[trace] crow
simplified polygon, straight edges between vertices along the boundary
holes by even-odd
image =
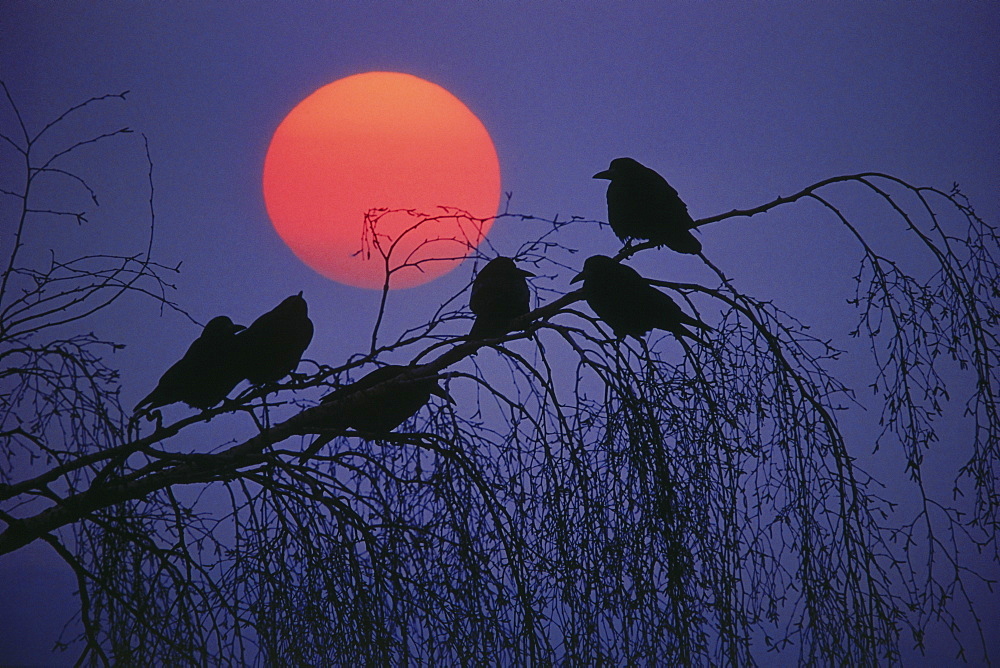
[[[487,263],[477,275],[473,283],[470,298],[470,308],[477,317],[469,333],[469,338],[482,339],[499,337],[510,331],[512,320],[530,311],[530,292],[525,278],[535,276],[531,272],[518,268],[512,258],[500,256]]]
[[[343,429],[352,428],[357,431],[378,436],[386,435],[415,414],[428,402],[432,394],[443,398],[450,403],[454,403],[453,399],[439,384],[435,376],[400,380],[399,375],[412,369],[412,366],[388,365],[374,370],[357,381],[338,388],[323,398],[321,404],[341,402],[334,413],[319,426],[324,429]],[[328,435],[320,435],[299,458],[305,460],[333,438]]]
[[[685,204],[676,191],[660,174],[629,157],[612,159],[609,169],[595,174],[593,178],[610,180],[607,192],[608,222],[619,239],[626,243],[631,239],[644,239],[652,241],[658,245],[665,245],[677,252],[698,255],[703,247],[690,231],[694,224]]]
[[[294,370],[313,337],[314,328],[308,314],[306,302],[301,292],[285,299],[275,308],[259,317],[248,327],[237,335],[235,341],[244,377],[255,385],[277,382]]]
[[[684,313],[672,298],[657,289],[633,269],[603,255],[596,255],[586,259],[583,270],[571,282],[583,281],[583,293],[587,302],[598,317],[611,327],[617,337],[632,336],[637,339],[653,329],[660,329],[670,332],[676,337],[685,336],[706,345],[705,341],[690,331],[686,325],[711,332],[711,327]]]
[[[164,373],[153,391],[137,404],[133,412],[143,409],[147,411],[176,402],[183,402],[192,408],[207,409],[221,402],[243,378],[240,362],[234,344],[237,332],[246,328],[234,324],[228,316],[218,316],[208,321],[200,335],[189,347],[184,356]]]

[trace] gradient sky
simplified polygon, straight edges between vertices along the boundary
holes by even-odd
[[[355,73],[378,70],[408,72],[441,85],[461,99],[486,125],[499,152],[503,190],[512,193],[512,212],[605,219],[605,183],[589,178],[615,157],[629,155],[660,171],[682,195],[695,218],[761,204],[828,176],[878,170],[946,190],[957,180],[986,221],[1000,222],[1000,14],[993,3],[434,3],[284,3],[14,2],[0,4],[0,74],[34,129],[88,96],[131,90],[128,102],[97,107],[85,120],[105,129],[124,124],[147,134],[155,167],[156,259],[166,264],[183,263],[173,298],[201,323],[222,312],[245,324],[290,294],[303,290],[318,332],[306,356],[333,364],[366,349],[378,293],[332,283],[296,260],[269,225],[261,192],[261,169],[271,133],[293,106],[322,85]],[[768,217],[709,226],[700,235],[707,255],[750,293],[776,302],[840,342],[855,322],[845,304],[857,258],[842,230],[815,205],[802,204]],[[47,549],[36,545],[0,560],[0,662],[50,662],[47,650],[74,605],[72,578]],[[92,325],[101,335],[128,344],[113,360],[122,371],[124,404],[133,405],[197,334],[197,326],[175,313],[160,314],[147,302],[132,298]],[[88,230],[57,223],[35,231],[70,251],[97,243],[119,244],[119,251],[142,251],[146,201],[141,144],[122,142],[121,161],[96,185],[107,207]],[[418,324],[422,315],[469,279],[469,269],[461,267],[446,278],[398,294],[390,303],[389,329]],[[709,280],[696,258],[647,253],[633,264],[646,274],[673,280]],[[489,235],[498,252],[511,252],[534,233],[521,222],[501,223]],[[580,241],[581,257],[619,248],[606,228]],[[872,220],[867,233],[890,250],[895,237]],[[863,384],[863,367],[848,367],[847,378]],[[550,285],[568,290],[568,275]],[[986,627],[997,638],[996,614]]]

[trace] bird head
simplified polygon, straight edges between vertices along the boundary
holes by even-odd
[[[618,264],[616,261],[609,257],[602,255],[596,255],[588,258],[584,264],[583,270],[576,275],[570,282],[575,283],[581,281],[614,265]]]
[[[303,315],[307,315],[308,309],[307,304],[303,296],[303,292],[301,290],[299,293],[288,297],[282,301],[278,308],[280,310]]]
[[[614,180],[614,179],[637,171],[643,168],[641,164],[632,158],[625,157],[612,160],[608,169],[595,174],[592,178],[599,179]]]
[[[210,337],[217,336],[225,336],[234,334],[239,331],[245,329],[245,326],[234,324],[232,320],[227,316],[216,316],[209,321],[205,326],[202,333]]]
[[[535,277],[535,274],[519,267],[515,267],[515,272],[520,276],[526,278],[531,277]]]
[[[513,274],[525,277],[535,277],[533,273],[518,267],[512,258],[504,256],[498,256],[486,264],[480,272],[480,274],[495,274],[499,275],[508,274]]]

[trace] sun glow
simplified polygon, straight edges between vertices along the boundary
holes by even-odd
[[[443,214],[442,206],[462,210],[481,220],[496,215],[500,200],[500,169],[494,145],[482,122],[456,97],[440,86],[404,73],[372,72],[351,76],[322,87],[297,105],[276,129],[264,162],[263,189],[267,212],[278,234],[299,258],[316,271],[339,282],[366,288],[382,288],[385,278],[385,264],[380,254],[362,254],[365,213],[374,208],[416,210],[432,216]],[[422,270],[408,266],[393,275],[391,287],[412,287],[432,280],[453,269],[488,232],[491,220],[481,225],[452,217],[423,225],[400,241],[389,260],[393,266],[409,261],[443,257],[451,260],[421,263]],[[376,229],[385,247],[419,219],[407,215],[395,214],[381,218]]]

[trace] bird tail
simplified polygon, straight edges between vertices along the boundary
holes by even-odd
[[[696,318],[686,314],[687,313],[682,313],[680,320],[682,324],[700,329],[704,331],[714,331],[712,327],[704,323]]]
[[[675,333],[679,340],[680,336],[685,336],[697,342],[706,347],[710,347],[710,344],[704,339],[700,337],[682,325],[677,325]],[[711,331],[713,329],[702,323],[696,323],[702,326],[702,328]]]
[[[697,255],[701,253],[702,249],[702,243],[688,230],[683,230],[669,236],[662,241],[673,250],[679,253]]]
[[[485,316],[482,315],[477,317],[468,335],[469,339],[479,339],[494,338],[502,336],[508,332],[508,327],[509,323],[507,319]]]
[[[149,394],[136,404],[132,411],[133,415],[139,413],[141,408],[143,412],[156,408],[155,401],[155,390]]]
[[[690,322],[686,323],[692,326],[696,327],[704,331],[715,331],[712,327],[694,318],[691,318]]]

